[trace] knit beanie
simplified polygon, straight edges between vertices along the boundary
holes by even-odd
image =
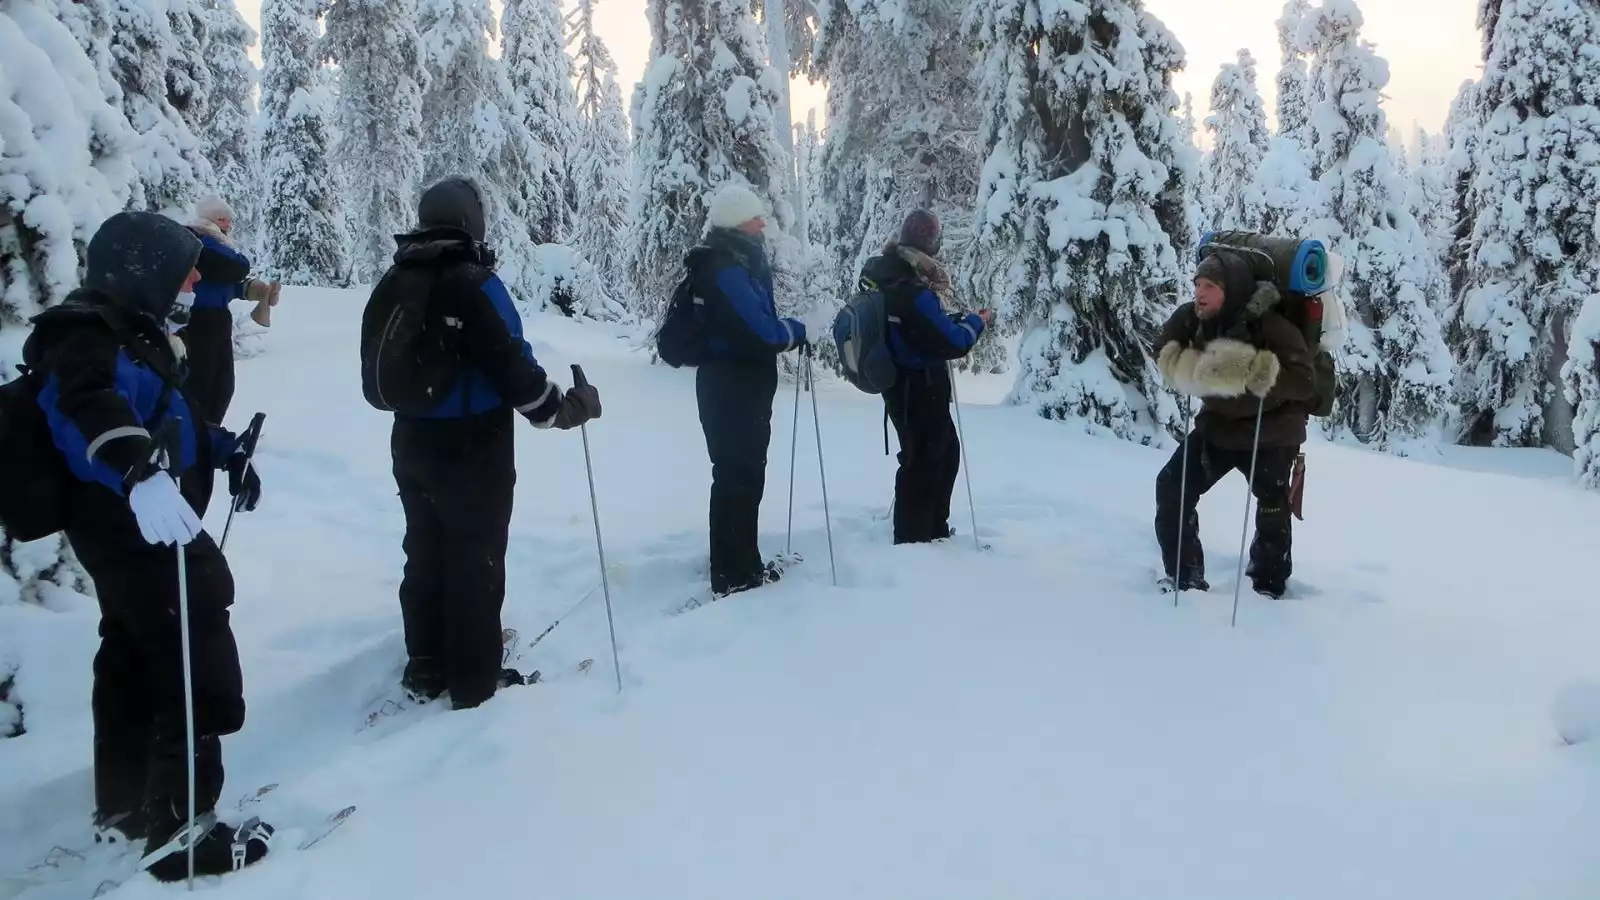
[[[904,221],[900,230],[899,241],[901,245],[916,249],[931,256],[937,256],[941,246],[942,238],[941,224],[936,214],[926,209],[917,209],[908,215]]]
[[[1208,253],[1198,264],[1195,275],[1195,279],[1204,279],[1222,288],[1227,289],[1227,269],[1219,253]]]
[[[759,197],[747,187],[737,183],[728,183],[719,188],[711,198],[708,213],[708,222],[713,228],[733,229],[755,219],[766,218],[766,206]]]

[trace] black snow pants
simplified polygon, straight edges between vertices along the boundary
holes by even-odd
[[[187,732],[179,615],[177,551],[173,546],[147,544],[125,499],[96,484],[79,488],[66,538],[94,585],[101,612],[100,647],[93,664],[94,781],[97,819],[103,822],[122,815],[135,816],[126,822],[155,835],[168,835],[181,826],[187,815]],[[220,737],[240,731],[246,718],[239,658],[229,619],[235,586],[227,562],[209,534],[202,534],[185,548],[196,740],[196,814],[214,809],[225,783]],[[185,477],[185,494],[202,513],[205,503],[194,503],[209,487],[197,487],[197,477],[211,474],[197,471]]]
[[[1180,510],[1183,516],[1182,582],[1204,580],[1205,562],[1199,534],[1198,499],[1233,470],[1250,477],[1251,450],[1226,450],[1211,445],[1196,431],[1173,455],[1157,476],[1157,508],[1155,527],[1166,574],[1174,578]],[[1250,547],[1248,571],[1256,588],[1282,592],[1292,572],[1290,491],[1292,468],[1300,448],[1261,446],[1257,455],[1254,488],[1256,503],[1256,530]],[[1188,452],[1187,492],[1182,491],[1184,449]]]
[[[399,592],[408,657],[407,684],[448,690],[455,708],[475,707],[491,698],[497,690],[502,660],[501,615],[505,592],[505,560],[516,478],[512,410],[501,408],[478,416],[442,420],[396,417],[392,433],[393,470],[406,519],[404,575]]]
[[[696,383],[699,414],[712,467],[712,484],[709,507],[710,582],[713,592],[722,593],[754,587],[764,582],[765,563],[760,553],[758,538],[759,510],[763,498],[774,399],[777,387],[776,360],[756,362],[711,362],[698,367]]]
[[[222,425],[235,391],[235,375],[232,312],[226,307],[205,307],[193,310],[190,320],[179,334],[185,344],[188,374],[184,386],[185,395],[210,424]]]
[[[894,426],[900,443],[894,505],[894,540],[895,544],[926,542],[946,538],[951,532],[949,521],[952,495],[960,469],[961,451],[957,430],[951,415],[952,390],[947,369],[939,368],[926,370],[900,369],[898,382],[884,395],[887,414]]]

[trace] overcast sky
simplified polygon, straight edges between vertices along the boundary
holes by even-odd
[[[1391,125],[1399,128],[1409,141],[1414,124],[1435,131],[1441,129],[1451,102],[1462,81],[1476,76],[1480,60],[1480,41],[1475,25],[1476,0],[1369,0],[1360,4],[1367,21],[1364,34],[1391,66],[1386,106]],[[1146,0],[1148,6],[1175,33],[1187,52],[1187,68],[1177,76],[1178,93],[1192,92],[1198,118],[1203,121],[1209,102],[1210,83],[1220,64],[1234,60],[1237,49],[1248,48],[1259,62],[1261,88],[1271,115],[1279,54],[1274,23],[1283,6],[1282,0]],[[644,18],[645,0],[599,0],[597,27],[616,58],[625,95],[642,74],[649,54],[649,31]],[[801,81],[796,84],[793,101],[796,121],[804,120],[807,110],[817,108],[820,125],[824,90]],[[242,13],[258,26],[260,0],[238,0]]]

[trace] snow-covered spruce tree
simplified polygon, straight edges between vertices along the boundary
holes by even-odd
[[[344,245],[344,230],[339,185],[333,173],[329,122],[332,99],[320,74],[321,49],[319,20],[324,0],[265,0],[262,7],[262,55],[261,108],[264,125],[261,154],[267,254],[278,276],[287,284],[338,288],[349,284],[350,266]]]
[[[1023,329],[1019,374],[1011,402],[1032,404],[1047,419],[1078,418],[1121,437],[1150,444],[1182,430],[1182,413],[1173,394],[1164,389],[1150,347],[1178,299],[1181,274],[1178,254],[1193,246],[1193,234],[1177,234],[1187,217],[1172,163],[1182,149],[1170,76],[1183,62],[1177,41],[1135,0],[1099,0],[1070,4],[1040,4],[1032,0],[984,0],[973,12],[983,66],[981,89],[987,157],[982,169],[977,213],[979,276],[1002,315]]]
[[[423,97],[424,141],[424,182],[430,184],[448,176],[467,176],[476,180],[487,200],[487,239],[497,252],[499,273],[518,299],[534,297],[539,287],[532,228],[542,213],[534,209],[532,171],[540,157],[501,61],[489,57],[487,50],[496,28],[487,0],[419,0],[419,26],[430,83]]]
[[[788,229],[792,217],[783,196],[785,159],[776,135],[773,111],[780,75],[767,68],[765,43],[749,12],[749,4],[735,0],[650,0],[647,11],[652,33],[651,56],[641,85],[634,93],[636,172],[631,217],[635,239],[630,259],[631,278],[649,318],[658,317],[682,273],[684,256],[704,233],[707,197],[720,185],[732,180],[747,184],[773,208],[776,230]]]
[[[1456,349],[1475,389],[1464,412],[1471,442],[1507,446],[1551,446],[1568,451],[1574,447],[1571,406],[1556,381],[1567,352],[1566,335],[1583,301],[1600,291],[1600,233],[1597,229],[1596,197],[1600,184],[1600,5],[1590,2],[1551,2],[1547,0],[1485,0],[1479,11],[1488,53],[1478,92],[1485,119],[1476,154],[1470,204],[1478,211],[1470,241],[1470,269],[1462,310],[1462,340]],[[1576,403],[1590,402],[1580,391]]]
[[[578,109],[573,86],[573,64],[565,49],[564,19],[558,0],[505,0],[500,26],[503,39],[502,59],[535,153],[529,161],[527,187],[532,237],[537,244],[562,242],[568,239],[572,224],[571,183],[567,155],[579,141]]]
[[[1212,151],[1208,159],[1205,181],[1213,196],[1204,230],[1260,230],[1265,217],[1265,198],[1257,180],[1262,160],[1268,151],[1269,136],[1264,106],[1257,87],[1256,64],[1248,50],[1239,50],[1237,63],[1223,64],[1213,84],[1211,98],[1211,114],[1206,121],[1206,128],[1211,135]]]
[[[1453,313],[1447,320],[1449,344],[1458,349],[1465,341],[1459,330],[1459,306],[1464,295],[1471,266],[1471,236],[1475,227],[1478,212],[1473,206],[1472,189],[1476,154],[1484,123],[1477,82],[1468,80],[1463,82],[1453,103],[1445,126],[1446,158],[1446,182],[1450,195],[1452,230],[1444,261],[1449,283]]]
[[[202,53],[212,88],[208,104],[209,114],[198,131],[204,155],[214,168],[217,191],[234,209],[232,240],[254,256],[262,241],[259,224],[260,210],[259,151],[256,140],[254,95],[259,75],[247,52],[257,39],[257,33],[241,16],[233,0],[204,0],[202,8],[204,44]]]
[[[1442,270],[1453,236],[1452,192],[1448,180],[1448,149],[1444,137],[1418,128],[1415,137],[1417,158],[1411,173],[1411,206],[1428,241],[1430,256]]]
[[[941,255],[959,284],[971,285],[958,269],[970,272],[971,214],[981,150],[977,135],[981,119],[972,77],[974,62],[972,45],[961,32],[962,3],[955,0],[913,0],[893,7],[868,0],[827,0],[819,4],[820,23],[812,76],[828,81],[827,138],[822,161],[822,193],[826,196],[841,296],[853,289],[862,265],[896,234],[906,214],[919,207],[933,210],[945,224]],[[989,305],[983,296],[969,298],[976,307]],[[984,350],[999,349],[1000,341],[990,341]]]
[[[345,190],[343,208],[353,239],[351,249],[354,282],[372,285],[389,266],[395,249],[394,236],[413,227],[423,174],[422,95],[427,78],[416,23],[415,0],[337,0],[327,11],[325,47],[339,71],[338,119],[342,122],[334,159]]]
[[[141,186],[133,158],[142,142],[118,108],[110,104],[99,69],[51,4],[42,0],[10,0],[0,5],[0,169],[0,313],[0,381],[14,377],[31,316],[60,301],[79,283],[79,267],[84,246],[103,220],[128,205]],[[49,604],[58,593],[89,591],[87,581],[60,535],[20,545],[0,534],[0,605],[20,602]]]
[[[210,68],[204,54],[206,38],[205,0],[167,0],[167,17],[173,41],[166,74],[168,98],[192,133],[201,135],[211,114],[211,98],[213,87]]]
[[[632,171],[627,117],[616,75],[617,65],[593,25],[596,0],[580,0],[571,21],[576,49],[574,61],[579,134],[567,162],[572,175],[574,214],[572,245],[587,258],[617,300],[634,312],[635,298],[628,279],[625,237],[627,232]]]
[[[1317,103],[1311,114],[1315,167],[1338,231],[1331,243],[1345,261],[1343,295],[1351,306],[1350,338],[1340,359],[1340,389],[1332,425],[1378,447],[1403,453],[1411,444],[1436,441],[1444,416],[1453,365],[1435,312],[1443,285],[1428,257],[1426,238],[1404,204],[1406,182],[1394,168],[1386,141],[1388,126],[1379,98],[1388,78],[1388,66],[1360,36],[1362,17],[1353,0],[1326,0],[1301,33],[1314,36]]]
[[[1568,355],[1561,371],[1567,401],[1573,405],[1574,464],[1579,482],[1588,488],[1600,490],[1600,292],[1586,299],[1574,321],[1568,346]]]
[[[190,81],[200,61],[184,57],[165,3],[159,6],[146,0],[109,0],[107,42],[113,76],[121,89],[124,114],[141,138],[141,147],[133,157],[140,170],[142,192],[132,200],[135,206],[182,214],[215,179],[211,167],[203,155],[200,142],[173,101],[175,97],[189,109],[204,99],[195,97]]]
[[[1213,193],[1209,183],[1210,156],[1200,150],[1198,142],[1199,127],[1194,112],[1192,94],[1185,92],[1183,99],[1180,126],[1181,141],[1190,151],[1198,162],[1194,177],[1187,179],[1186,203],[1194,228],[1198,229],[1212,218],[1207,211],[1213,202]],[[1180,256],[1180,263],[1192,268],[1194,260]]]
[[[1312,9],[1309,0],[1288,0],[1280,17],[1276,22],[1281,58],[1276,83],[1277,90],[1276,105],[1277,134],[1292,141],[1304,149],[1309,149],[1310,144],[1308,103],[1310,98],[1305,49],[1300,40],[1300,28]]]

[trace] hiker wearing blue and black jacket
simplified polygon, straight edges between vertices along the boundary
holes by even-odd
[[[895,384],[884,393],[886,413],[894,425],[900,444],[894,506],[894,543],[927,543],[951,537],[950,505],[962,458],[959,437],[949,409],[953,395],[948,362],[967,356],[993,318],[990,310],[971,312],[956,309],[951,281],[936,258],[941,246],[940,220],[931,212],[917,209],[904,220],[898,240],[887,243],[882,254],[867,261],[861,273],[862,280],[874,283],[884,292],[891,320],[888,337],[889,350],[898,370]]]
[[[759,510],[763,495],[779,354],[807,346],[805,326],[797,320],[777,316],[773,294],[773,275],[764,246],[765,206],[748,188],[730,183],[713,195],[708,212],[709,229],[703,243],[689,253],[686,264],[704,316],[705,347],[696,382],[699,413],[712,466],[709,524],[710,579],[713,593],[721,596],[758,587],[782,577],[779,564],[762,560],[757,535]]]
[[[206,423],[185,389],[181,342],[168,338],[169,319],[179,295],[192,289],[202,242],[180,224],[155,213],[123,212],[108,219],[89,241],[83,287],[32,320],[35,328],[23,347],[24,362],[44,376],[38,398],[56,446],[73,476],[65,502],[65,537],[93,582],[101,614],[92,696],[96,820],[107,839],[144,840],[152,875],[164,881],[181,880],[189,871],[183,839],[188,807],[187,720],[181,641],[177,554],[184,554],[194,693],[196,874],[224,874],[265,857],[271,830],[263,826],[242,833],[204,817],[214,810],[224,783],[220,737],[240,730],[246,716],[239,657],[228,619],[235,587],[226,559],[200,524],[212,491],[211,469],[226,469],[237,510],[254,509],[261,484],[234,435]]]
[[[186,322],[178,334],[187,347],[189,394],[205,417],[212,423],[222,425],[235,391],[233,300],[244,299],[257,304],[251,316],[259,325],[270,326],[270,309],[278,303],[280,283],[252,276],[252,261],[232,241],[233,211],[219,196],[201,199],[189,227],[202,241],[202,252],[196,267],[202,277],[193,287],[193,302]]]
[[[404,576],[399,591],[408,659],[401,682],[412,696],[431,701],[448,691],[453,708],[478,707],[502,687],[526,682],[515,669],[502,669],[501,614],[505,591],[505,561],[516,477],[513,430],[517,413],[539,428],[573,429],[601,415],[599,393],[585,382],[563,392],[536,360],[509,292],[494,270],[494,255],[485,243],[485,202],[475,182],[447,178],[426,190],[418,206],[419,229],[399,236],[393,265],[374,288],[368,309],[389,309],[409,298],[419,298],[427,311],[425,328],[450,349],[455,370],[452,388],[416,414],[395,413],[391,439],[393,470],[406,520]],[[384,343],[376,340],[370,352],[383,353]]]

